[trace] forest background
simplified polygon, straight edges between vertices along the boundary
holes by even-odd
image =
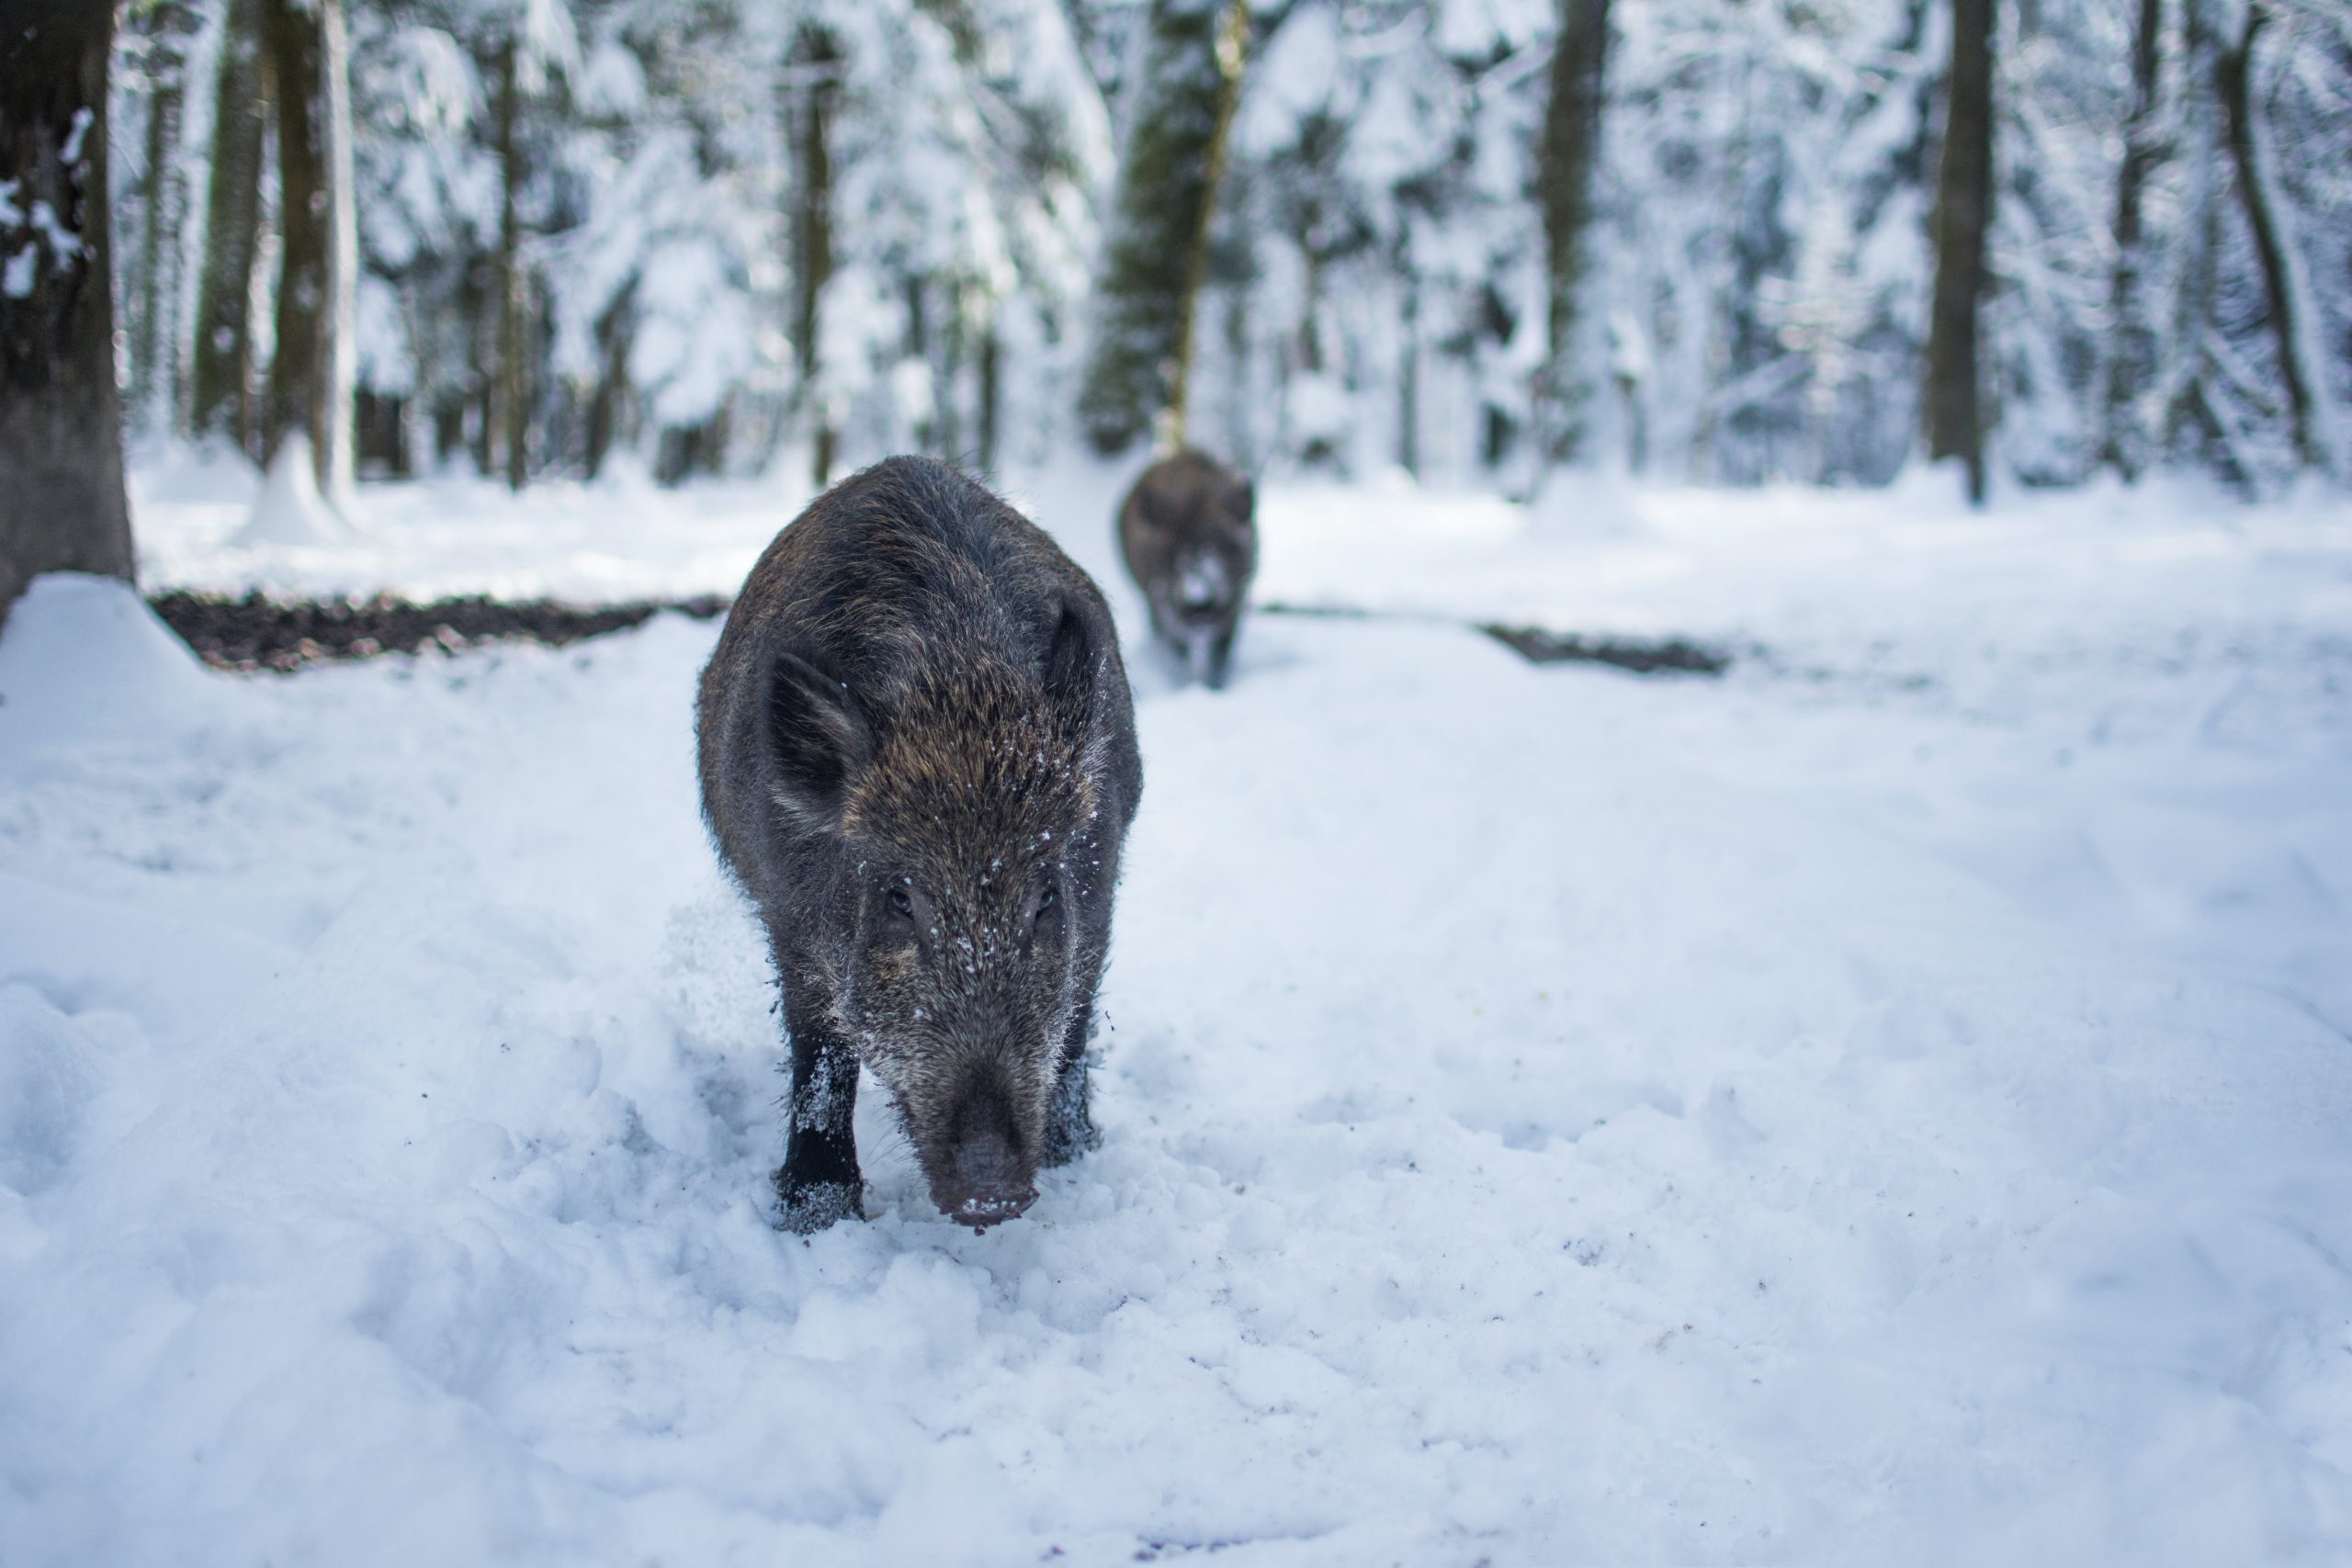
[[[634,465],[663,481],[789,466],[820,483],[889,452],[922,449],[998,469],[1079,435],[1105,455],[1182,434],[1251,470],[1361,479],[1388,471],[1531,498],[1559,470],[1596,467],[1684,483],[1883,485],[1916,456],[1959,457],[1984,483],[2061,484],[2191,468],[2252,497],[2352,466],[2352,12],[2318,0],[137,0],[116,39],[110,109],[119,337],[133,443],[184,436],[236,445],[264,463],[302,434],[326,489],[460,466],[522,486]]]

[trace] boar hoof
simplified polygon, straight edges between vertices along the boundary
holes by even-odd
[[[803,1235],[819,1233],[843,1220],[865,1220],[862,1200],[862,1181],[822,1180],[805,1182],[794,1180],[786,1170],[781,1168],[775,1172],[775,1181],[780,1203],[780,1228]]]

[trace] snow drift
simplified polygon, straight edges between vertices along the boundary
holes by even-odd
[[[1813,563],[1911,579],[1915,684],[1747,662],[1725,682],[1668,683],[1528,664],[1446,624],[1259,619],[1230,692],[1143,691],[1147,790],[1109,971],[1102,1151],[1049,1178],[1031,1216],[978,1237],[936,1217],[871,1094],[861,1111],[876,1220],[799,1240],[771,1229],[765,1176],[781,1150],[772,996],[753,928],[704,843],[690,776],[689,690],[714,631],[671,616],[600,643],[339,667],[281,682],[197,673],[117,586],[44,581],[0,639],[0,1539],[13,1562],[2340,1562],[2352,1548],[2352,923],[2351,726],[2327,648],[2352,549],[2328,528],[2216,535],[2194,570],[2037,593],[2084,535],[1960,547],[1896,527],[1805,535]],[[1768,592],[1743,610],[1767,637],[1863,649],[1871,627],[1791,621]],[[1552,547],[1498,532],[1467,571],[1546,571]],[[1678,581],[1679,525],[1641,537],[1655,583]],[[2001,583],[2013,614],[1995,634],[1964,604]],[[1269,570],[1312,575],[1273,532]]]

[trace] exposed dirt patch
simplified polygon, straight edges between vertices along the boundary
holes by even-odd
[[[385,595],[363,601],[277,601],[252,592],[240,598],[174,591],[150,596],[149,604],[209,664],[235,671],[290,672],[310,662],[350,660],[434,648],[453,652],[488,640],[527,639],[557,647],[641,625],[662,610],[674,610],[701,620],[723,614],[729,601],[715,595],[673,602],[643,601],[586,607],[546,600],[506,602],[478,596],[418,604]]]
[[[234,671],[291,672],[309,663],[354,660],[432,648],[451,653],[484,642],[524,639],[557,647],[636,626],[666,609],[706,620],[725,614],[730,601],[719,595],[582,606],[550,600],[504,601],[474,595],[420,604],[383,594],[368,600],[275,600],[254,591],[240,598],[175,591],[150,595],[149,604],[209,664]],[[1602,637],[1479,622],[1472,626],[1536,663],[1593,662],[1639,674],[1721,676],[1733,661],[1724,650],[1678,637],[1657,639]],[[1351,619],[1422,619],[1363,610],[1269,604],[1259,613]]]
[[[1361,607],[1296,604],[1275,602],[1256,606],[1256,613],[1273,615],[1355,620],[1407,621],[1440,625],[1462,625],[1495,638],[1534,663],[1598,663],[1638,674],[1721,676],[1731,667],[1734,656],[1725,649],[1680,637],[1651,638],[1589,635],[1489,622],[1460,622],[1450,616],[1407,611],[1369,610]]]
[[[1679,637],[1647,639],[1559,633],[1541,628],[1483,623],[1476,627],[1536,663],[1581,662],[1602,664],[1638,674],[1679,674],[1720,676],[1729,669],[1733,659],[1726,651]]]

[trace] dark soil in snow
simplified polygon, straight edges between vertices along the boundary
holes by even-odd
[[[549,601],[504,602],[479,596],[417,604],[386,595],[362,601],[277,601],[252,592],[241,598],[175,591],[150,596],[150,604],[209,664],[231,670],[291,671],[309,662],[366,658],[390,652],[417,652],[428,647],[453,652],[487,640],[527,639],[556,646],[639,626],[662,610],[674,610],[701,620],[723,615],[729,602],[717,594],[675,602],[642,601],[585,607]]]
[[[487,641],[522,638],[557,646],[637,626],[665,609],[707,620],[724,614],[729,601],[716,594],[678,601],[639,601],[587,606],[546,600],[506,602],[478,595],[418,604],[388,595],[364,600],[275,600],[254,592],[237,598],[175,590],[149,597],[154,611],[210,665],[236,671],[290,672],[311,662],[367,658],[390,652],[456,651]],[[1474,626],[1536,663],[1597,663],[1639,674],[1721,675],[1732,662],[1725,651],[1678,637],[1657,639],[1589,636],[1484,622]],[[1264,614],[1348,618],[1399,618],[1360,610],[1272,604],[1261,607]]]
[[[1477,628],[1536,663],[1576,662],[1598,663],[1640,674],[1689,674],[1717,677],[1728,670],[1732,661],[1729,653],[1679,637],[1659,639],[1595,637],[1482,622]]]
[[[1719,676],[1731,668],[1732,655],[1724,649],[1679,637],[1646,638],[1558,632],[1540,627],[1480,622],[1460,623],[1498,640],[1534,663],[1596,663],[1642,675],[1655,674]],[[1257,606],[1258,613],[1275,615],[1359,620],[1400,620],[1454,624],[1451,617],[1410,612],[1370,610],[1354,607],[1273,603]]]

